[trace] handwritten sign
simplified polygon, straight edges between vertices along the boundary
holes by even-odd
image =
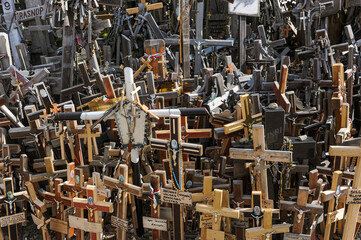
[[[183,162],[183,168],[186,169],[190,169],[194,170],[195,168],[195,161],[186,161],[188,162]]]
[[[249,228],[249,218],[245,218],[244,220],[235,219],[231,219],[231,222],[232,226],[245,228]]]
[[[88,222],[87,219],[81,218],[74,216],[70,215],[69,218],[69,226],[74,228],[86,231],[86,232],[101,233],[103,232],[103,227],[101,223],[96,223]]]
[[[289,233],[285,233],[284,236],[284,240],[310,240],[311,238],[311,236],[309,235],[301,234]]]
[[[15,215],[5,216],[0,218],[0,226],[3,227],[16,224],[19,223],[24,222],[26,221],[25,212],[21,212],[23,213],[13,214]]]
[[[18,21],[27,21],[35,18],[36,17],[40,17],[43,19],[45,18],[46,12],[46,7],[44,6],[40,6],[36,7],[30,8],[24,10],[18,11],[15,12],[15,19]]]
[[[347,204],[361,204],[361,189],[351,189],[348,191],[347,200]]]
[[[200,217],[200,228],[212,228],[213,216],[212,214],[202,214]]]
[[[162,219],[146,217],[143,216],[143,227],[145,228],[157,230],[164,231],[168,231],[167,222],[167,220],[166,219]]]
[[[179,192],[179,191],[162,188],[161,189],[161,201],[163,202],[175,204],[183,204],[187,206],[192,206],[192,193],[186,192]]]
[[[111,216],[111,225],[117,228],[122,228],[120,229],[128,230],[128,221],[126,220],[121,219],[115,216]]]
[[[329,213],[328,213],[330,217],[329,220],[332,224],[333,223],[337,221],[342,220],[344,216],[344,213],[345,209],[340,209],[333,212]]]

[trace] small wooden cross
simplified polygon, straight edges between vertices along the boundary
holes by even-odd
[[[161,9],[163,8],[163,4],[162,2],[151,4],[146,3],[145,0],[141,0],[141,3],[146,10],[147,11],[155,10],[157,9]],[[139,13],[139,7],[133,7],[135,8],[130,8],[126,9],[127,14],[129,14],[130,15]]]
[[[264,133],[264,126],[259,124],[256,125],[253,125],[252,131],[253,133],[253,149],[230,148],[230,158],[233,159],[251,160],[255,161],[260,173],[260,177],[256,177],[260,183],[256,185],[258,185],[257,190],[262,190],[263,195],[264,199],[268,199],[268,185],[267,174],[266,161],[277,162],[286,162],[290,163],[292,159],[292,151],[284,151],[266,150],[266,147]]]
[[[280,83],[274,81],[273,89],[276,95],[277,99],[277,104],[281,106],[285,111],[287,114],[290,110],[290,103],[285,94],[287,83],[288,72],[288,68],[286,65],[282,65],[281,70],[281,74]]]
[[[101,133],[100,132],[92,131],[90,127],[91,127],[92,124],[91,121],[86,121],[85,126],[85,132],[83,133],[78,134],[78,137],[86,139],[87,146],[88,152],[88,161],[91,162],[93,161],[93,148],[94,150],[94,155],[96,155],[98,154],[98,150],[96,142],[96,137],[99,137]]]
[[[79,198],[77,197],[73,198],[73,205],[75,208],[88,209],[88,221],[81,218],[69,216],[69,222],[71,227],[77,228],[81,228],[83,226],[79,226],[82,222],[95,223],[95,224],[90,225],[96,227],[93,229],[85,226],[82,230],[90,232],[90,240],[100,240],[100,232],[98,232],[100,226],[101,232],[102,230],[100,212],[109,212],[109,213],[113,212],[113,203],[107,202],[98,201],[97,187],[92,185],[87,185],[86,189],[86,193],[87,199]]]
[[[300,186],[298,192],[298,194],[297,203],[289,201],[285,201],[281,200],[280,203],[280,209],[283,210],[291,211],[295,212],[293,227],[293,233],[301,234],[302,233],[305,215],[305,213],[314,214],[322,214],[323,212],[323,208],[321,205],[311,204],[307,204],[309,192],[309,188],[307,187]]]
[[[249,134],[251,126],[252,125],[261,121],[262,119],[262,113],[260,112],[253,114],[251,112],[250,101],[249,94],[245,94],[240,96],[240,101],[241,109],[240,109],[236,112],[241,115],[239,120],[224,125],[224,134],[228,134],[244,129],[246,138],[249,138]]]

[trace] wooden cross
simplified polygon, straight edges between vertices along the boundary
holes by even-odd
[[[281,68],[281,73],[280,84],[276,81],[274,81],[273,89],[276,95],[277,99],[277,104],[281,106],[285,111],[287,114],[290,110],[290,103],[285,94],[286,89],[287,85],[288,69],[289,68],[285,65],[282,65]]]
[[[75,168],[75,164],[74,163],[70,163],[68,164],[67,173],[68,178],[67,176],[68,181],[67,181],[63,184],[59,185],[61,186],[61,191],[65,191],[69,193],[69,197],[73,198],[76,197],[82,198],[85,193],[86,193],[86,189],[84,186],[84,180],[83,169],[81,168]],[[84,210],[81,208],[76,208],[75,211],[75,216],[80,218],[84,218]],[[77,239],[79,239],[83,240],[84,238],[84,231],[81,229],[76,229],[76,233]]]
[[[346,216],[346,222],[344,228],[343,235],[343,239],[353,239],[355,234],[355,230],[358,216],[358,213],[360,208],[360,204],[353,204],[349,206],[348,205],[348,210]],[[350,158],[351,157],[360,157],[360,154],[361,146],[330,146],[329,151],[329,155],[332,156],[337,156]],[[359,177],[355,177],[353,181],[352,188],[353,189],[360,189],[361,187],[361,178]],[[361,173],[361,168],[359,162],[356,167],[356,169],[355,176],[359,176]]]
[[[228,134],[244,129],[245,133],[245,137],[248,138],[249,136],[249,130],[254,123],[259,123],[262,119],[262,113],[260,112],[253,114],[251,112],[250,101],[249,94],[245,94],[240,96],[240,100],[241,110],[238,111],[241,116],[240,119],[234,122],[227,124],[224,125],[224,130],[225,134]]]
[[[51,227],[52,230],[56,229],[60,231],[57,232],[57,238],[60,239],[64,239],[64,234],[68,234],[68,223],[64,222],[62,218],[64,209],[64,205],[70,207],[72,207],[72,199],[68,197],[63,196],[61,189],[61,185],[63,181],[63,180],[59,178],[56,178],[54,182],[55,193],[53,193],[47,192],[42,189],[38,189],[39,195],[41,195],[45,200],[56,204],[56,218],[54,226],[55,225],[61,226],[59,227]]]
[[[336,125],[335,132],[339,131],[341,127],[342,118],[341,113],[342,115],[341,107],[342,109],[342,104],[347,101],[346,96],[346,87],[344,79],[344,68],[342,63],[337,63],[332,66],[333,86],[334,89],[335,87],[332,97],[332,107],[334,111],[334,115],[336,118]]]
[[[226,71],[229,71],[229,73],[233,73],[233,69],[234,70],[237,68],[232,64],[234,63],[232,63],[228,64],[228,67],[226,69]]]
[[[242,211],[242,209],[233,209],[224,206],[224,201],[228,201],[227,200],[225,196],[228,196],[228,191],[224,190],[216,189],[214,191],[214,195],[213,206],[212,206],[205,204],[201,204],[197,203],[196,206],[196,211],[212,215],[212,230],[219,231],[221,231],[221,227],[222,219],[221,217],[238,219],[243,220],[244,218]],[[226,225],[230,225],[230,221],[228,221]],[[224,225],[226,224],[225,222]],[[208,232],[207,235],[209,234]]]
[[[109,212],[109,213],[113,212],[113,203],[107,202],[98,201],[97,189],[96,186],[91,185],[87,185],[86,189],[86,193],[87,199],[79,198],[77,197],[73,198],[73,205],[75,208],[88,209],[88,222],[84,219],[70,216],[69,219],[70,226],[76,228],[80,228],[85,227],[82,230],[90,232],[90,240],[100,240],[100,232],[102,232],[102,229],[100,216],[100,212]],[[82,225],[85,223],[88,223],[87,226]]]
[[[181,121],[180,116],[171,115],[170,118],[170,140],[165,140],[150,138],[150,142],[151,148],[156,150],[167,151],[169,160],[172,178],[173,186],[176,190],[180,191],[184,190],[183,161],[181,157],[182,153],[200,156],[202,153],[203,148],[202,145],[192,144],[188,143],[184,143],[181,139]],[[173,204],[173,213],[174,219],[173,223],[174,229],[174,234],[177,239],[183,239],[184,234],[183,215],[183,210],[181,206],[177,204]]]
[[[293,32],[292,28],[290,28],[290,27],[287,23],[287,28],[286,28],[282,30],[286,33],[285,37],[288,38],[289,37],[289,33],[292,29]]]
[[[147,58],[152,60],[149,63],[154,74],[155,78],[159,78],[164,79],[166,78],[168,74],[166,66],[166,59],[165,44],[163,39],[149,39],[151,40],[147,40],[144,42],[145,50],[145,54]]]
[[[38,229],[41,229],[43,239],[46,240],[51,240],[50,235],[46,226],[50,222],[50,218],[49,220],[45,220],[43,213],[46,212],[46,207],[44,203],[38,199],[37,195],[35,191],[33,183],[29,181],[28,180],[25,184],[25,185],[27,189],[28,196],[27,197],[28,199],[33,212],[37,215],[36,216],[32,214],[32,217]]]
[[[292,224],[280,224],[272,225],[272,209],[263,209],[263,227],[258,227],[250,228],[246,229],[246,239],[251,239],[258,237],[265,237],[265,240],[269,240],[271,236],[271,235],[276,234],[288,232],[291,225]]]
[[[9,218],[11,216],[15,217],[15,214],[18,218],[19,216],[19,220],[14,222],[15,221],[9,221],[11,219],[8,219],[8,222],[6,225],[8,230],[8,235],[10,240],[14,240],[19,239],[20,234],[18,232],[18,227],[17,223],[24,222],[25,220],[25,215],[24,217],[25,212],[23,213],[16,214],[16,209],[16,205],[15,202],[18,201],[24,200],[24,196],[26,193],[26,191],[23,191],[15,193],[14,190],[13,180],[10,176],[9,178],[5,178],[3,179],[4,191],[4,195],[0,197],[0,204],[6,204],[6,216],[10,216],[8,217],[4,217],[0,218],[1,227],[2,225],[3,227],[3,222],[1,221],[5,218]]]
[[[258,182],[257,186],[257,190],[262,190],[263,195],[264,199],[268,199],[268,185],[267,174],[266,161],[277,162],[285,162],[290,163],[292,159],[292,152],[288,151],[284,151],[266,150],[265,140],[264,133],[264,126],[259,124],[253,126],[252,130],[253,134],[253,149],[248,149],[230,148],[230,158],[233,159],[251,160],[256,161],[257,167],[261,177],[257,177]]]
[[[339,209],[339,200],[342,196],[346,197],[345,196],[347,193],[348,188],[346,187],[341,187],[342,181],[342,172],[340,171],[335,171],[332,176],[332,181],[330,190],[327,190],[322,193],[321,194],[321,201],[324,202],[328,201],[328,210],[326,223],[326,227],[324,233],[324,239],[333,239],[334,231],[336,226],[335,225],[337,221],[342,219],[335,219],[335,214],[339,216],[339,214],[343,214],[344,213],[344,209],[343,208]],[[339,213],[336,214],[337,210]]]
[[[163,8],[163,4],[162,2],[151,4],[146,3],[146,1],[145,0],[141,0],[142,8],[143,9],[142,12],[146,9],[146,11],[156,10],[157,9],[161,9]],[[129,14],[130,15],[139,13],[139,7],[133,7],[135,8],[130,8],[126,9],[127,14]]]
[[[187,117],[181,117],[181,134],[182,140],[187,143],[189,138],[190,139],[211,138],[212,136],[212,129],[208,128],[209,129],[188,129],[188,121]],[[158,139],[169,139],[170,137],[170,130],[156,130],[155,133],[155,137]],[[187,153],[182,155],[183,161],[188,161],[188,157]]]
[[[94,155],[98,155],[98,150],[96,142],[96,137],[99,137],[101,133],[100,132],[92,131],[90,127],[91,127],[92,124],[91,121],[87,121],[85,124],[85,132],[83,133],[78,134],[78,137],[86,139],[87,146],[88,152],[88,161],[89,163],[93,161],[93,148],[94,150]],[[99,127],[98,129],[100,129]]]
[[[305,213],[314,214],[322,214],[323,212],[323,208],[321,205],[311,204],[307,204],[309,192],[309,188],[307,187],[300,186],[298,192],[297,202],[285,201],[281,200],[280,203],[280,209],[283,210],[295,212],[293,227],[293,233],[301,234],[302,233],[305,215]]]

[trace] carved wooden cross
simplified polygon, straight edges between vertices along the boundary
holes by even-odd
[[[287,114],[290,110],[290,103],[285,94],[286,89],[287,85],[288,69],[289,68],[285,65],[282,65],[281,68],[281,74],[280,83],[279,83],[275,81],[273,87],[273,89],[276,95],[277,99],[277,104],[281,106],[285,111]]]
[[[245,133],[245,137],[248,138],[249,136],[249,132],[252,125],[261,121],[262,119],[262,113],[260,112],[253,114],[251,112],[250,101],[249,94],[245,94],[240,96],[240,106],[241,110],[240,113],[237,112],[237,114],[240,114],[240,119],[234,122],[230,123],[224,125],[224,130],[225,134],[228,134],[244,129]],[[253,103],[256,104],[258,103]]]
[[[290,163],[292,159],[292,152],[288,151],[284,151],[266,150],[265,140],[264,133],[264,126],[259,124],[253,126],[252,130],[253,132],[253,149],[248,149],[230,148],[230,158],[233,159],[251,160],[256,161],[256,164],[260,173],[259,176],[261,177],[257,177],[258,182],[257,186],[257,190],[262,190],[263,195],[264,199],[268,199],[268,185],[267,174],[266,161],[277,162],[286,162]]]
[[[90,232],[90,240],[100,240],[100,232],[94,230],[99,230],[99,223],[102,232],[100,212],[113,212],[113,203],[107,202],[98,201],[97,189],[96,186],[91,185],[87,185],[86,189],[86,193],[87,199],[79,198],[77,197],[73,198],[73,206],[76,208],[87,209],[88,211],[88,223],[94,223],[90,225],[95,227],[94,229],[90,228],[84,229],[83,230]],[[70,216],[69,218],[70,226],[75,228],[79,228],[75,222],[81,223],[81,222],[85,223],[84,219]]]
[[[322,214],[323,212],[323,208],[321,205],[311,204],[307,204],[309,192],[309,188],[300,186],[298,192],[297,202],[285,201],[281,200],[280,203],[280,209],[295,212],[293,227],[293,233],[301,234],[302,233],[305,215],[305,213],[314,214]]]

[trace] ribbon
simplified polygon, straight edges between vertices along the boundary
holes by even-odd
[[[156,58],[159,58],[165,55],[166,54],[165,50],[164,52],[160,53],[149,54],[145,53],[145,57],[149,58],[148,59],[148,62],[151,57],[153,59],[151,60],[156,60]]]
[[[150,190],[151,195],[155,206],[154,207],[155,209],[157,205],[161,203],[159,201],[160,189],[154,190],[154,188],[150,185],[148,185],[148,187]]]

